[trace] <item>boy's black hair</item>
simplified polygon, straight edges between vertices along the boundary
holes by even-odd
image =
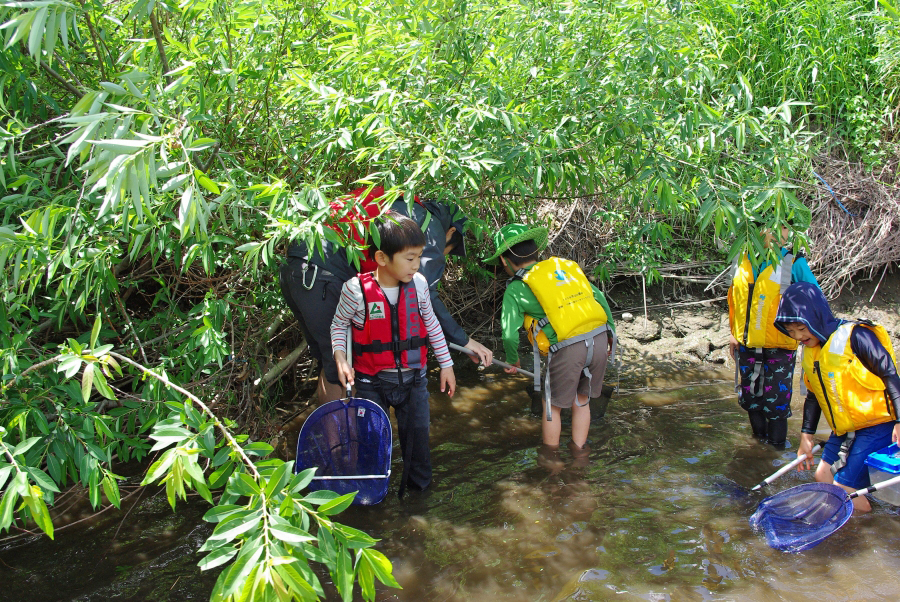
[[[515,266],[520,266],[529,262],[538,260],[539,254],[539,250],[534,240],[526,240],[514,245],[502,252],[501,256],[505,258]]]
[[[374,258],[376,251],[381,250],[390,260],[397,253],[409,247],[424,247],[426,243],[426,236],[418,224],[410,218],[392,210],[388,210],[374,221],[380,238],[380,243],[376,245],[374,238],[370,240],[369,254]]]

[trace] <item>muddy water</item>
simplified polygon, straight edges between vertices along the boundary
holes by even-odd
[[[461,370],[459,390],[453,400],[436,393],[432,400],[432,444],[435,481],[429,492],[410,492],[402,502],[396,498],[397,463],[392,488],[385,501],[375,507],[351,507],[339,520],[381,538],[379,548],[391,559],[402,590],[379,588],[378,600],[524,600],[809,600],[896,600],[896,576],[900,571],[900,524],[892,507],[880,506],[870,515],[856,518],[818,547],[795,556],[776,552],[748,528],[747,519],[763,496],[748,489],[795,455],[791,450],[778,451],[751,440],[745,416],[734,401],[728,372],[686,372],[653,381],[623,382],[605,417],[592,423],[590,463],[581,466],[564,450],[558,463],[538,458],[540,423],[529,414],[528,380],[490,371]],[[173,516],[163,496],[147,495],[129,510],[59,532],[55,543],[43,539],[6,545],[0,552],[1,600],[207,600],[215,576],[200,575],[195,552],[211,529],[199,519],[206,507],[196,502]],[[769,488],[775,491],[810,480],[811,476],[790,473]],[[793,417],[789,433],[795,441],[800,417]]]

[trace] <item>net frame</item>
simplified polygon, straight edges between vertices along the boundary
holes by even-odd
[[[814,547],[843,526],[853,513],[853,503],[847,492],[837,485],[822,483],[809,483],[794,487],[764,499],[749,520],[752,529],[765,533],[767,544],[774,549],[795,553]]]
[[[351,397],[345,400],[335,400],[324,404],[311,413],[304,422],[298,435],[295,466],[295,473],[316,467],[316,473],[309,486],[310,491],[329,490],[342,495],[353,492],[358,492],[352,503],[359,505],[374,505],[383,500],[387,493],[389,483],[392,447],[392,427],[388,416],[381,406],[367,399]]]

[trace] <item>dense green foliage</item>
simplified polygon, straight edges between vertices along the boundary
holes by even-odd
[[[299,236],[314,246],[333,236],[328,202],[352,186],[383,185],[394,195],[414,193],[458,201],[483,229],[511,219],[534,220],[538,202],[600,198],[607,208],[596,217],[614,225],[621,239],[606,252],[608,273],[620,265],[646,272],[693,249],[724,240],[729,257],[753,247],[761,256],[760,229],[788,224],[801,239],[810,217],[794,191],[807,180],[811,154],[838,145],[871,164],[892,158],[899,44],[891,3],[874,12],[871,2],[679,2],[388,0],[316,3],[246,0],[127,1],[119,3],[1,0],[0,61],[0,295],[0,366],[4,380],[0,405],[0,529],[31,521],[52,537],[48,508],[59,489],[80,482],[96,505],[120,501],[113,462],[153,458],[145,482],[165,485],[172,507],[190,488],[214,504],[206,518],[219,524],[205,547],[204,569],[230,563],[216,586],[213,599],[306,599],[324,595],[308,560],[324,563],[345,599],[357,582],[366,598],[374,597],[374,579],[395,586],[387,560],[372,548],[375,540],[329,519],[350,501],[302,493],[310,475],[291,475],[291,463],[269,457],[270,446],[250,440],[222,415],[234,412],[251,381],[235,377],[236,361],[247,361],[256,376],[262,369],[246,342],[268,337],[265,317],[281,306],[271,274],[286,240]],[[690,244],[672,245],[676,229]]]

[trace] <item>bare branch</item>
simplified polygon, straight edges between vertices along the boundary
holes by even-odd
[[[167,74],[170,70],[162,37],[161,29],[156,16],[156,12],[155,10],[150,13],[150,21],[157,47],[160,56],[163,72]],[[172,79],[170,76],[166,75],[165,80],[167,85],[171,84]]]

